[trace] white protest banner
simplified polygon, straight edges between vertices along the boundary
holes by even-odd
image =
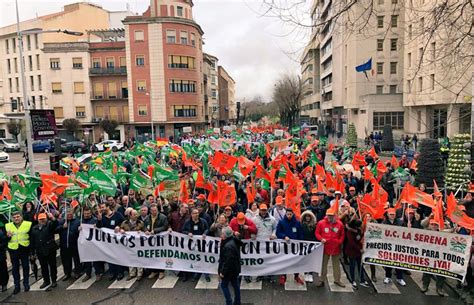
[[[82,225],[78,243],[81,262],[102,261],[129,267],[138,267],[217,274],[221,238],[196,236],[192,238],[184,234],[173,232],[165,232],[155,235],[147,235],[137,232],[116,233],[109,229],[100,229],[90,225]],[[323,247],[322,243],[304,241],[264,240],[244,240],[241,250],[242,275],[255,276],[289,274],[307,272],[321,272],[323,252]]]
[[[469,262],[472,240],[471,236],[454,234],[442,232],[386,225],[372,223],[368,223],[365,234],[364,243],[363,263],[422,272],[456,279],[460,281],[464,280]]]

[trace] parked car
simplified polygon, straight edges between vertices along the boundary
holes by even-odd
[[[86,152],[87,150],[87,146],[84,142],[80,141],[69,141],[71,142],[66,142],[61,144],[61,150],[62,152],[71,153],[69,152],[79,153]]]
[[[6,151],[6,152],[10,151],[14,151],[19,152],[20,150],[20,145],[17,140],[13,139],[0,139],[0,150]]]
[[[308,126],[309,132],[308,130],[309,135],[314,136],[312,137],[317,137],[318,133],[318,126],[316,125],[310,125],[312,126]]]
[[[54,149],[54,144],[51,142],[47,140],[39,140],[37,141],[33,141],[33,152],[36,153],[43,152],[47,153],[53,151]]]
[[[104,151],[108,149],[108,148],[112,148],[110,149],[115,152],[115,151],[122,150],[123,148],[123,143],[117,140],[105,140],[107,141],[103,141],[94,145],[94,147],[96,150],[97,151]]]
[[[9,160],[9,154],[3,151],[0,151],[0,162],[8,162]]]

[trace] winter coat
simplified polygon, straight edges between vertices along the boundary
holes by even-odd
[[[97,221],[97,227],[102,228],[106,228],[114,230],[116,227],[120,227],[121,223],[125,220],[122,214],[118,212],[112,212],[114,213],[110,215],[110,217],[105,216],[107,215],[102,215],[102,219]]]
[[[194,235],[208,235],[209,231],[209,227],[208,224],[205,219],[201,218],[200,217],[197,223],[196,223],[191,219],[187,220],[183,226],[182,232],[183,234],[187,234],[191,233]]]
[[[296,218],[294,215],[291,219],[292,220],[288,219],[286,216],[278,223],[276,231],[277,238],[282,239],[286,237],[297,240],[303,240],[303,230],[301,224]]]
[[[345,244],[344,252],[347,257],[354,258],[360,258],[362,255],[361,248],[362,250],[362,245],[363,235],[361,229],[358,230],[350,228],[346,230],[346,246]]]
[[[324,218],[326,214],[327,209],[329,209],[330,205],[324,200],[317,205],[315,206],[309,205],[307,208],[308,211],[311,211],[316,218],[316,222],[318,222]]]
[[[218,273],[223,275],[224,280],[231,280],[236,279],[239,275],[241,271],[240,253],[241,253],[240,249],[242,242],[234,237],[225,239],[221,244],[221,247],[219,256]]]
[[[45,225],[41,226],[38,224],[33,227],[30,232],[30,236],[31,248],[33,254],[35,253],[39,256],[47,256],[56,251],[57,249],[57,245],[55,241],[55,233],[58,222],[56,221],[48,221]]]
[[[316,227],[315,236],[320,242],[323,238],[327,241],[324,245],[324,254],[332,256],[339,255],[341,252],[341,246],[344,240],[344,227],[341,221],[338,220],[334,223],[330,223],[327,217],[326,217],[318,223]]]
[[[286,214],[286,210],[284,207],[280,210],[279,211],[276,205],[269,210],[269,214],[274,217],[277,222],[277,223],[284,218],[285,218]]]
[[[178,212],[180,211],[174,211],[168,216],[169,225],[173,231],[177,232],[181,232],[183,228],[185,222],[190,218],[189,214],[187,214],[183,216]]]
[[[93,225],[97,224],[97,218],[93,216],[91,218],[87,219],[83,218],[82,220],[82,224],[88,224]]]
[[[0,230],[0,262],[6,260],[6,252],[8,243],[8,239],[5,233],[1,228]]]
[[[230,223],[229,222],[229,227],[235,232],[239,232],[240,234],[239,239],[250,239],[252,236],[257,234],[257,229],[255,224],[249,218],[245,217],[245,221],[243,225],[239,225],[237,218],[232,219]],[[245,225],[249,226],[247,227],[249,228],[245,230],[243,227]]]
[[[142,232],[146,229],[145,228],[144,222],[139,219],[137,219],[135,223],[132,223],[130,219],[128,219],[122,223],[120,227],[122,229],[127,232],[132,231],[138,231]]]
[[[387,218],[383,220],[382,224],[398,226],[402,226],[404,225],[402,220],[398,219],[400,218],[395,218],[394,222],[393,223],[388,220],[388,218]]]
[[[270,235],[275,235],[276,237],[276,232],[277,222],[275,218],[274,217],[267,213],[268,214],[264,217],[258,215],[252,219],[257,229],[257,233],[256,238],[259,239],[267,239],[267,240],[272,236]]]
[[[167,230],[169,226],[167,217],[162,213],[158,211],[157,217],[154,222],[152,217],[154,216],[150,215],[149,223],[147,229],[150,233],[157,234]]]
[[[58,222],[56,232],[59,233],[60,240],[60,244],[61,248],[77,248],[77,243],[79,236],[79,232],[80,220],[76,218],[74,218],[70,220],[69,219],[67,228],[64,228],[65,220],[63,219]]]
[[[316,218],[312,212],[308,210],[301,214],[301,218],[302,222],[301,223],[303,231],[303,240],[310,241],[316,241],[315,233],[316,225]],[[306,215],[308,215],[311,217],[311,221],[309,223],[305,223],[303,220],[305,219]]]

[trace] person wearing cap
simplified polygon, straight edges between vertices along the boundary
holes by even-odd
[[[323,220],[319,221],[316,227],[315,234],[317,240],[324,244],[324,250],[322,266],[322,271],[319,280],[316,284],[317,287],[322,287],[326,278],[329,259],[332,261],[333,270],[334,284],[340,287],[346,287],[341,281],[340,259],[341,253],[341,248],[344,238],[344,227],[342,223],[338,218],[336,209],[333,207],[326,210],[326,216]]]
[[[348,193],[345,199],[352,206],[350,207],[356,208],[357,206],[357,192],[355,187],[354,186],[350,186],[348,190]]]
[[[245,213],[239,212],[235,218],[230,221],[229,226],[233,231],[236,238],[241,239],[241,240],[246,239],[255,238],[257,233],[257,229],[255,225],[251,219],[245,216]],[[247,283],[251,283],[251,277],[245,276],[244,278]]]
[[[336,202],[337,199],[339,206],[341,206],[347,203],[348,205],[348,203],[342,196],[342,192],[340,191],[334,191],[334,197],[330,202],[330,206],[332,207]]]
[[[233,210],[231,206],[226,206],[224,209],[224,213],[226,216],[229,223],[234,217],[234,213]]]
[[[9,252],[12,266],[12,273],[15,287],[13,293],[17,295],[20,291],[20,276],[19,269],[21,264],[23,272],[23,283],[25,291],[26,292],[30,290],[29,279],[29,265],[30,243],[30,232],[32,227],[32,223],[28,221],[23,221],[22,214],[20,211],[15,211],[11,213],[13,221],[6,224],[5,226],[8,243],[7,247]]]
[[[280,221],[284,218],[286,214],[286,210],[284,206],[284,198],[280,195],[275,198],[275,204],[270,210],[270,215],[272,215],[278,223]]]
[[[158,234],[168,230],[169,226],[168,218],[162,213],[160,211],[157,204],[150,204],[150,218],[149,222],[148,227],[145,228],[145,234],[149,235],[150,234]],[[164,270],[154,269],[149,269],[150,273],[148,277],[150,279],[154,278],[159,273],[159,279],[163,279],[165,276]]]
[[[311,201],[310,204],[307,208],[306,210],[312,212],[316,219],[315,218],[316,223],[324,218],[326,211],[329,207],[325,201],[321,201],[320,197],[321,198],[320,194],[324,195],[325,194],[321,192],[317,192],[311,197]]]
[[[241,304],[240,285],[239,277],[241,270],[241,249],[242,243],[239,239],[235,238],[233,230],[229,227],[223,227],[221,235],[221,239],[222,239],[219,256],[218,273],[220,280],[220,287],[224,295],[226,305],[233,305]],[[232,285],[234,292],[234,301],[232,298],[229,288],[229,284]]]
[[[286,215],[278,223],[276,231],[277,238],[282,239],[288,241],[292,239],[299,240],[303,240],[304,236],[303,233],[303,229],[300,222],[296,218],[292,209],[286,209]],[[299,273],[294,275],[295,282],[301,285],[304,285],[304,281],[299,277]],[[286,281],[286,275],[281,275],[279,281],[280,285],[284,285]]]
[[[396,218],[396,209],[394,208],[388,208],[386,212],[386,217],[382,223],[383,224],[397,226],[403,226],[403,222],[398,218]],[[406,283],[403,278],[403,270],[401,269],[395,269],[396,274],[397,282],[400,286],[406,286]],[[384,284],[390,284],[392,280],[391,281],[392,273],[392,268],[388,267],[384,267],[385,271],[385,275]]]
[[[40,263],[43,282],[39,289],[43,289],[51,285],[53,288],[57,286],[57,266],[56,259],[57,245],[55,241],[55,232],[57,225],[57,219],[50,213],[39,213],[37,217],[38,224],[32,227],[30,235],[31,243],[31,255],[36,256]]]

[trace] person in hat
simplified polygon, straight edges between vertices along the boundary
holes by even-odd
[[[57,266],[56,259],[57,245],[55,241],[55,233],[57,225],[57,219],[50,213],[39,213],[37,217],[38,224],[33,227],[30,234],[31,242],[31,255],[36,256],[40,263],[43,282],[39,289],[43,289],[51,285],[53,288],[57,286]]]
[[[25,291],[26,292],[30,290],[29,279],[29,265],[30,243],[30,232],[32,227],[32,223],[28,221],[24,221],[22,217],[22,213],[17,210],[12,212],[12,222],[7,223],[5,226],[8,243],[7,247],[9,252],[12,266],[12,273],[15,287],[13,293],[17,295],[20,291],[20,275],[19,271],[21,263],[23,273],[23,283]]]
[[[286,215],[278,223],[276,231],[277,238],[282,239],[288,241],[292,239],[299,240],[303,240],[304,236],[302,227],[300,222],[296,218],[292,209],[286,209]],[[301,285],[304,285],[304,281],[299,277],[299,273],[294,275],[295,282]],[[286,275],[281,275],[279,281],[280,285],[284,285],[286,281]]]
[[[439,296],[444,296],[444,293],[443,288],[446,278],[442,276],[439,276],[435,275],[434,278],[435,278],[436,286],[436,291]],[[422,280],[422,288],[420,289],[422,293],[426,293],[428,290],[432,277],[432,275],[428,273],[423,273]],[[429,222],[427,229],[433,231],[439,231],[439,222],[433,219],[430,219]]]
[[[334,194],[334,199],[331,200],[330,203],[331,208],[336,202],[337,201],[339,205],[340,206],[341,206],[347,203],[348,205],[348,203],[342,196],[342,192],[340,191],[335,191]]]
[[[346,199],[347,202],[349,202],[350,206],[354,208],[358,207],[357,206],[357,197],[358,195],[355,187],[354,186],[350,186],[348,190],[348,193],[345,199]]]
[[[230,221],[229,226],[234,232],[235,237],[242,240],[245,239],[255,238],[257,233],[257,229],[255,225],[251,219],[245,216],[245,213],[239,212],[235,218]],[[244,278],[247,283],[251,282],[251,276],[245,276]]]
[[[324,250],[321,275],[318,282],[316,284],[317,287],[322,287],[326,278],[329,259],[332,260],[334,284],[340,287],[346,287],[341,281],[340,260],[341,252],[341,248],[344,238],[344,227],[342,223],[338,218],[336,209],[337,205],[335,205],[326,211],[326,217],[317,224],[315,234],[317,240],[324,244]]]
[[[275,198],[275,204],[270,210],[270,215],[272,215],[278,223],[280,221],[284,218],[286,214],[286,210],[284,206],[284,198],[280,195]]]
[[[224,213],[226,216],[229,223],[232,219],[233,219],[235,215],[234,216],[234,212],[231,206],[226,206],[224,209]]]
[[[399,226],[403,226],[403,222],[398,218],[396,218],[396,209],[394,208],[388,208],[386,212],[386,216],[383,222],[381,223],[388,225]],[[406,286],[406,283],[403,278],[403,270],[401,269],[395,269],[396,274],[397,282],[400,286]],[[385,275],[384,284],[390,284],[391,282],[392,272],[392,268],[388,267],[384,267],[385,271]]]
[[[358,289],[355,273],[356,266],[359,274],[359,284],[365,287],[369,287],[369,283],[367,281],[364,276],[364,272],[362,268],[362,246],[363,233],[361,229],[362,223],[363,222],[357,219],[352,219],[346,226],[345,232],[347,241],[344,250],[345,255],[349,258],[349,266],[350,280],[354,289]]]
[[[242,242],[234,236],[233,230],[229,227],[224,227],[221,234],[222,241],[219,255],[218,272],[220,280],[220,287],[223,293],[225,299],[226,305],[241,304],[240,285],[239,277],[241,270],[241,265],[240,258]],[[228,285],[232,285],[234,292],[234,299],[233,301]]]

